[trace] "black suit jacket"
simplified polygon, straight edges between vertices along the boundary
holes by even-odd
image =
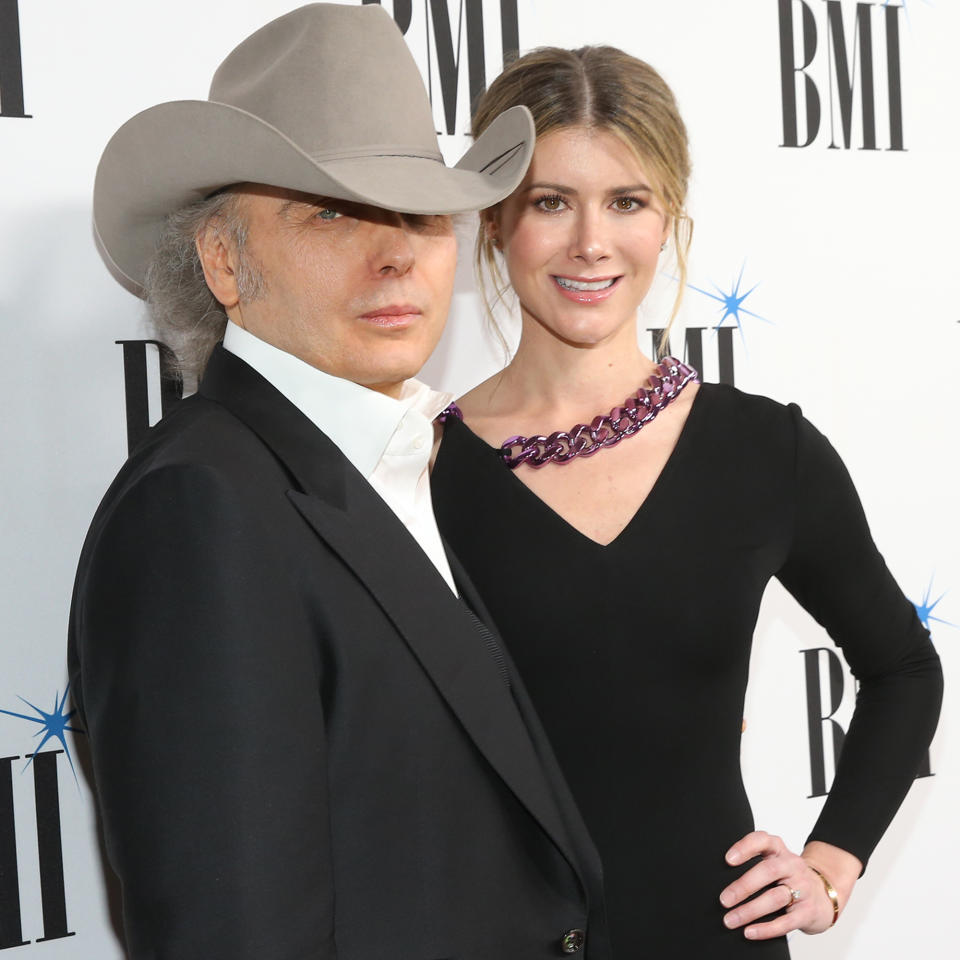
[[[452,593],[406,529],[343,455],[300,411],[242,361],[218,347],[197,395],[178,404],[122,468],[93,521],[79,565],[70,624],[71,687],[88,732],[108,856],[122,883],[128,951],[134,960],[504,960],[562,956],[561,938],[573,927],[588,931],[584,955],[600,960],[609,956],[603,919],[599,862],[519,680],[496,642]],[[488,616],[452,557],[461,595],[483,621]]]

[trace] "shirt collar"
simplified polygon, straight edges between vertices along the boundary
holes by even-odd
[[[364,477],[368,479],[381,459],[393,434],[408,411],[413,409],[431,421],[449,404],[453,394],[440,393],[412,378],[403,384],[399,400],[373,390],[323,372],[295,356],[265,342],[232,322],[228,321],[222,346],[258,372],[291,402],[334,442]]]

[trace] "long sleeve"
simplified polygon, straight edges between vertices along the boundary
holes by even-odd
[[[844,465],[828,441],[792,407],[797,437],[794,533],[788,557],[777,577],[798,601],[825,628],[841,650],[858,683],[855,711],[843,745],[831,791],[809,839],[828,842],[852,852],[865,864],[913,782],[936,727],[942,696],[942,674],[939,658],[911,602],[901,592],[874,544],[858,497]]]
[[[325,775],[325,739],[315,627],[294,599],[296,577],[243,486],[208,467],[173,466],[150,471],[120,496],[93,531],[80,567],[73,617],[74,679],[91,744],[108,856],[122,883],[129,956],[134,960],[329,960],[335,957],[331,858]]]

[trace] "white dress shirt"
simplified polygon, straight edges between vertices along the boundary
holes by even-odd
[[[232,322],[228,322],[223,342],[225,348],[251,366],[308,417],[339,448],[408,529],[454,593],[457,592],[432,509],[428,466],[434,438],[432,420],[448,405],[453,395],[440,393],[412,378],[404,383],[400,400],[326,373],[252,335]]]

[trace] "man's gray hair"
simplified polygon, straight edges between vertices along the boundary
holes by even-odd
[[[190,382],[201,377],[214,346],[223,338],[228,315],[207,286],[196,245],[197,238],[211,227],[236,251],[237,264],[236,279],[240,303],[258,299],[266,288],[259,267],[246,252],[247,228],[238,196],[231,191],[222,191],[210,197],[182,208],[169,215],[145,278],[146,299],[157,339],[169,346],[177,356],[185,379]]]

